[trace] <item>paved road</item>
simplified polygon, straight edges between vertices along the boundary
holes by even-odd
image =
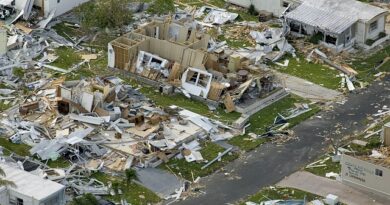
[[[324,149],[327,145],[324,141],[324,136],[339,136],[363,130],[366,126],[362,124],[368,115],[375,113],[384,105],[390,106],[390,75],[380,83],[376,83],[362,93],[356,94],[351,94],[348,101],[343,105],[335,104],[333,111],[321,112],[320,114],[322,118],[315,117],[300,124],[293,129],[300,140],[288,143],[282,146],[278,146],[271,144],[266,144],[251,152],[246,154],[241,158],[226,166],[225,170],[207,177],[203,178],[203,182],[206,187],[204,195],[176,203],[186,205],[201,205],[214,204],[219,205],[233,203],[247,196],[255,193],[263,187],[274,184],[282,179],[298,170],[306,164],[324,153]],[[337,135],[335,133],[337,124],[342,126],[341,134]],[[231,172],[230,177],[227,177],[223,172]],[[236,180],[229,180],[232,178]]]
[[[389,204],[389,199],[356,189],[337,181],[323,177],[317,176],[308,172],[303,171],[299,171],[289,176],[281,181],[276,185],[283,187],[289,187],[298,189],[316,194],[325,197],[329,194],[333,194],[339,197],[341,202],[345,204],[352,205],[384,205]]]

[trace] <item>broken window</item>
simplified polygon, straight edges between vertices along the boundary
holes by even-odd
[[[291,31],[298,33],[300,33],[300,25],[292,22],[290,24]]]
[[[375,22],[370,23],[369,28],[369,32],[372,32],[378,29],[378,21],[373,21]]]
[[[198,85],[204,88],[206,88],[209,83],[209,79],[210,77],[204,74],[200,73],[199,76],[199,78]]]
[[[331,44],[336,45],[337,39],[338,38],[328,35],[326,35],[325,42]]]
[[[23,199],[17,198],[16,203],[16,205],[23,205],[24,204]]]
[[[383,171],[379,169],[375,169],[375,175],[378,176],[382,177],[383,175]]]
[[[197,75],[195,75],[195,72],[191,71],[189,71],[187,78],[187,82],[194,84],[196,83],[197,79]]]

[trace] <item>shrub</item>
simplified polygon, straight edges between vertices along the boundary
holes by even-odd
[[[319,32],[310,37],[309,42],[314,43],[312,44],[317,44],[321,41],[323,40],[324,36],[322,33]]]
[[[379,39],[386,37],[386,33],[384,32],[380,32],[378,36],[378,40]]]
[[[259,14],[256,10],[254,5],[252,4],[251,4],[248,9],[248,13],[255,16],[259,15]]]
[[[369,46],[374,45],[372,44],[376,41],[372,39],[367,39],[365,43],[365,44]]]

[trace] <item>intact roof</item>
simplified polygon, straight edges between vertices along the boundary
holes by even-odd
[[[368,21],[380,14],[388,12],[381,8],[365,3],[355,0],[302,0],[303,4],[319,9],[325,10],[331,12],[336,15],[348,17],[353,18],[357,20]]]
[[[379,15],[387,12],[386,10],[367,4],[354,0],[302,0],[302,4],[295,9],[290,12],[286,14],[286,18],[294,20],[313,26],[318,27],[321,29],[338,34],[343,32],[353,24],[359,20],[364,21],[368,21],[375,17]]]
[[[39,200],[42,200],[47,198],[56,193],[65,189],[66,188],[62,185],[52,181],[43,179],[41,177],[37,176],[25,171],[12,167],[3,163],[0,163],[0,168],[4,171],[6,175],[5,179],[11,181],[17,186],[8,188],[23,195]]]
[[[358,21],[352,18],[340,16],[335,14],[332,12],[320,9],[303,4],[298,7],[292,11],[286,14],[286,18],[294,20],[311,26],[321,28],[319,29],[327,31],[339,34],[343,32],[356,22]]]

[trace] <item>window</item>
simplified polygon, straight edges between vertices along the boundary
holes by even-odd
[[[337,42],[337,38],[329,35],[326,35],[325,42],[329,44],[334,44],[335,46]]]
[[[61,0],[57,0],[58,5],[59,4]]]
[[[286,8],[289,6],[289,2],[283,1],[282,6]]]
[[[17,200],[16,203],[17,201],[16,205],[23,205],[23,199],[17,198]]]
[[[378,26],[378,21],[373,21],[375,22],[370,23],[369,28],[369,32],[373,32],[373,31],[377,30]]]
[[[378,169],[375,169],[375,175],[378,176],[382,177],[383,175],[383,171]]]

